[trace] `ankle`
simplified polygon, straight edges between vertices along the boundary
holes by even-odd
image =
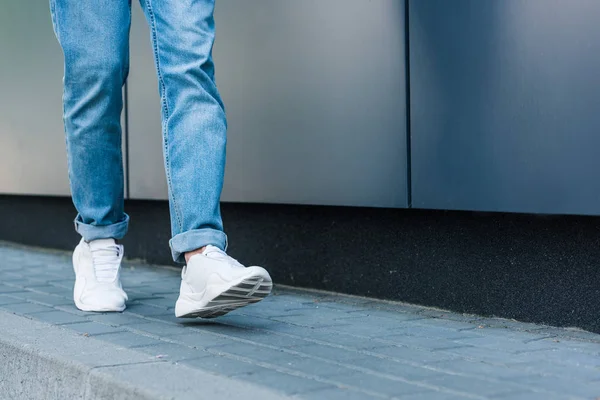
[[[195,255],[200,254],[205,250],[206,246],[203,247],[189,252],[184,253],[186,264],[188,263],[190,258]]]

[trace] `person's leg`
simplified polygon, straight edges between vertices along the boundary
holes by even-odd
[[[214,0],[140,0],[150,27],[162,107],[164,161],[169,190],[172,236],[170,244],[174,261],[185,263],[185,253],[211,244],[225,251],[227,238],[223,231],[219,202],[222,190],[225,164],[226,122],[224,107],[215,84],[213,63],[211,54],[215,35],[213,14]]]
[[[238,308],[261,300],[271,292],[272,282],[268,272],[259,266],[246,268],[224,252],[227,245],[220,214],[220,200],[225,166],[226,122],[224,108],[215,84],[213,63],[211,54],[215,35],[213,13],[215,0],[140,0],[151,29],[162,107],[164,157],[168,183],[173,237],[170,242],[174,261],[187,264],[183,267],[180,294],[175,307],[176,317],[216,317]]]
[[[73,202],[78,212],[75,222],[76,229],[86,241],[108,238],[120,239],[125,235],[128,225],[128,217],[124,212],[124,188],[120,116],[122,108],[122,88],[128,72],[128,39],[130,23],[130,0],[50,0],[52,19],[55,33],[64,53],[64,88],[63,101],[69,176]]]
[[[130,23],[130,0],[50,0],[51,15],[55,33],[64,53],[64,87],[63,100],[69,176],[73,202],[78,212],[75,222],[75,229],[83,236],[72,257],[76,277],[74,291],[74,300],[77,307],[85,311],[123,311],[127,297],[122,289],[119,277],[120,266],[124,248],[114,242],[125,235],[128,225],[128,216],[124,213],[123,172],[120,117],[122,106],[122,88],[128,72],[128,38]]]

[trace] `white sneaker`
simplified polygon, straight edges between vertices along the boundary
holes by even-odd
[[[77,308],[83,311],[108,312],[112,311],[119,312],[124,311],[127,294],[123,291],[120,281],[120,266],[123,255],[123,246],[115,243],[114,239],[101,239],[87,242],[82,239],[73,254],[73,265],[76,276],[74,291],[74,300]]]
[[[210,318],[221,316],[233,310],[261,300],[270,294],[272,287],[272,279],[266,270],[258,266],[245,267],[217,247],[209,245],[201,254],[197,254],[191,257],[187,265],[183,268],[180,295],[176,303],[175,312],[176,317],[187,318],[199,317]]]

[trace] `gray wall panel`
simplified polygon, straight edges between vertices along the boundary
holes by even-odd
[[[252,1],[218,0],[216,9],[217,37],[214,53],[217,71],[217,81],[225,102],[229,120],[228,161],[223,199],[229,201],[321,204],[406,207],[405,70],[404,59],[404,2],[397,0],[306,0],[300,1],[258,0]],[[159,102],[148,32],[141,10],[136,5],[134,10],[131,53],[132,64],[129,85],[131,196],[137,198],[167,198],[161,151]]]
[[[62,92],[63,58],[61,49],[53,33],[48,1],[24,2],[13,1],[4,3],[0,15],[0,78],[0,170],[0,193],[46,195],[66,195],[70,193],[68,179],[64,132],[62,117]]]
[[[48,1],[25,2],[17,1],[3,2],[0,14],[0,193],[59,195],[69,193],[66,156],[61,107],[63,63],[61,51],[53,33]]]
[[[600,2],[593,0],[418,0],[410,2],[411,109],[413,206],[429,208],[556,213],[600,214],[600,26],[598,22]]]

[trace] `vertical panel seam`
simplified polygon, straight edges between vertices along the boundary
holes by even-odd
[[[411,104],[410,97],[411,99],[410,80],[410,38],[409,34],[410,30],[409,23],[409,4],[410,0],[405,0],[405,5],[404,9],[405,13],[404,19],[405,37],[405,87],[406,101],[405,99],[406,113],[406,158],[407,166],[406,170],[407,176],[407,208],[412,208],[412,181],[411,138],[412,133],[411,130]]]

